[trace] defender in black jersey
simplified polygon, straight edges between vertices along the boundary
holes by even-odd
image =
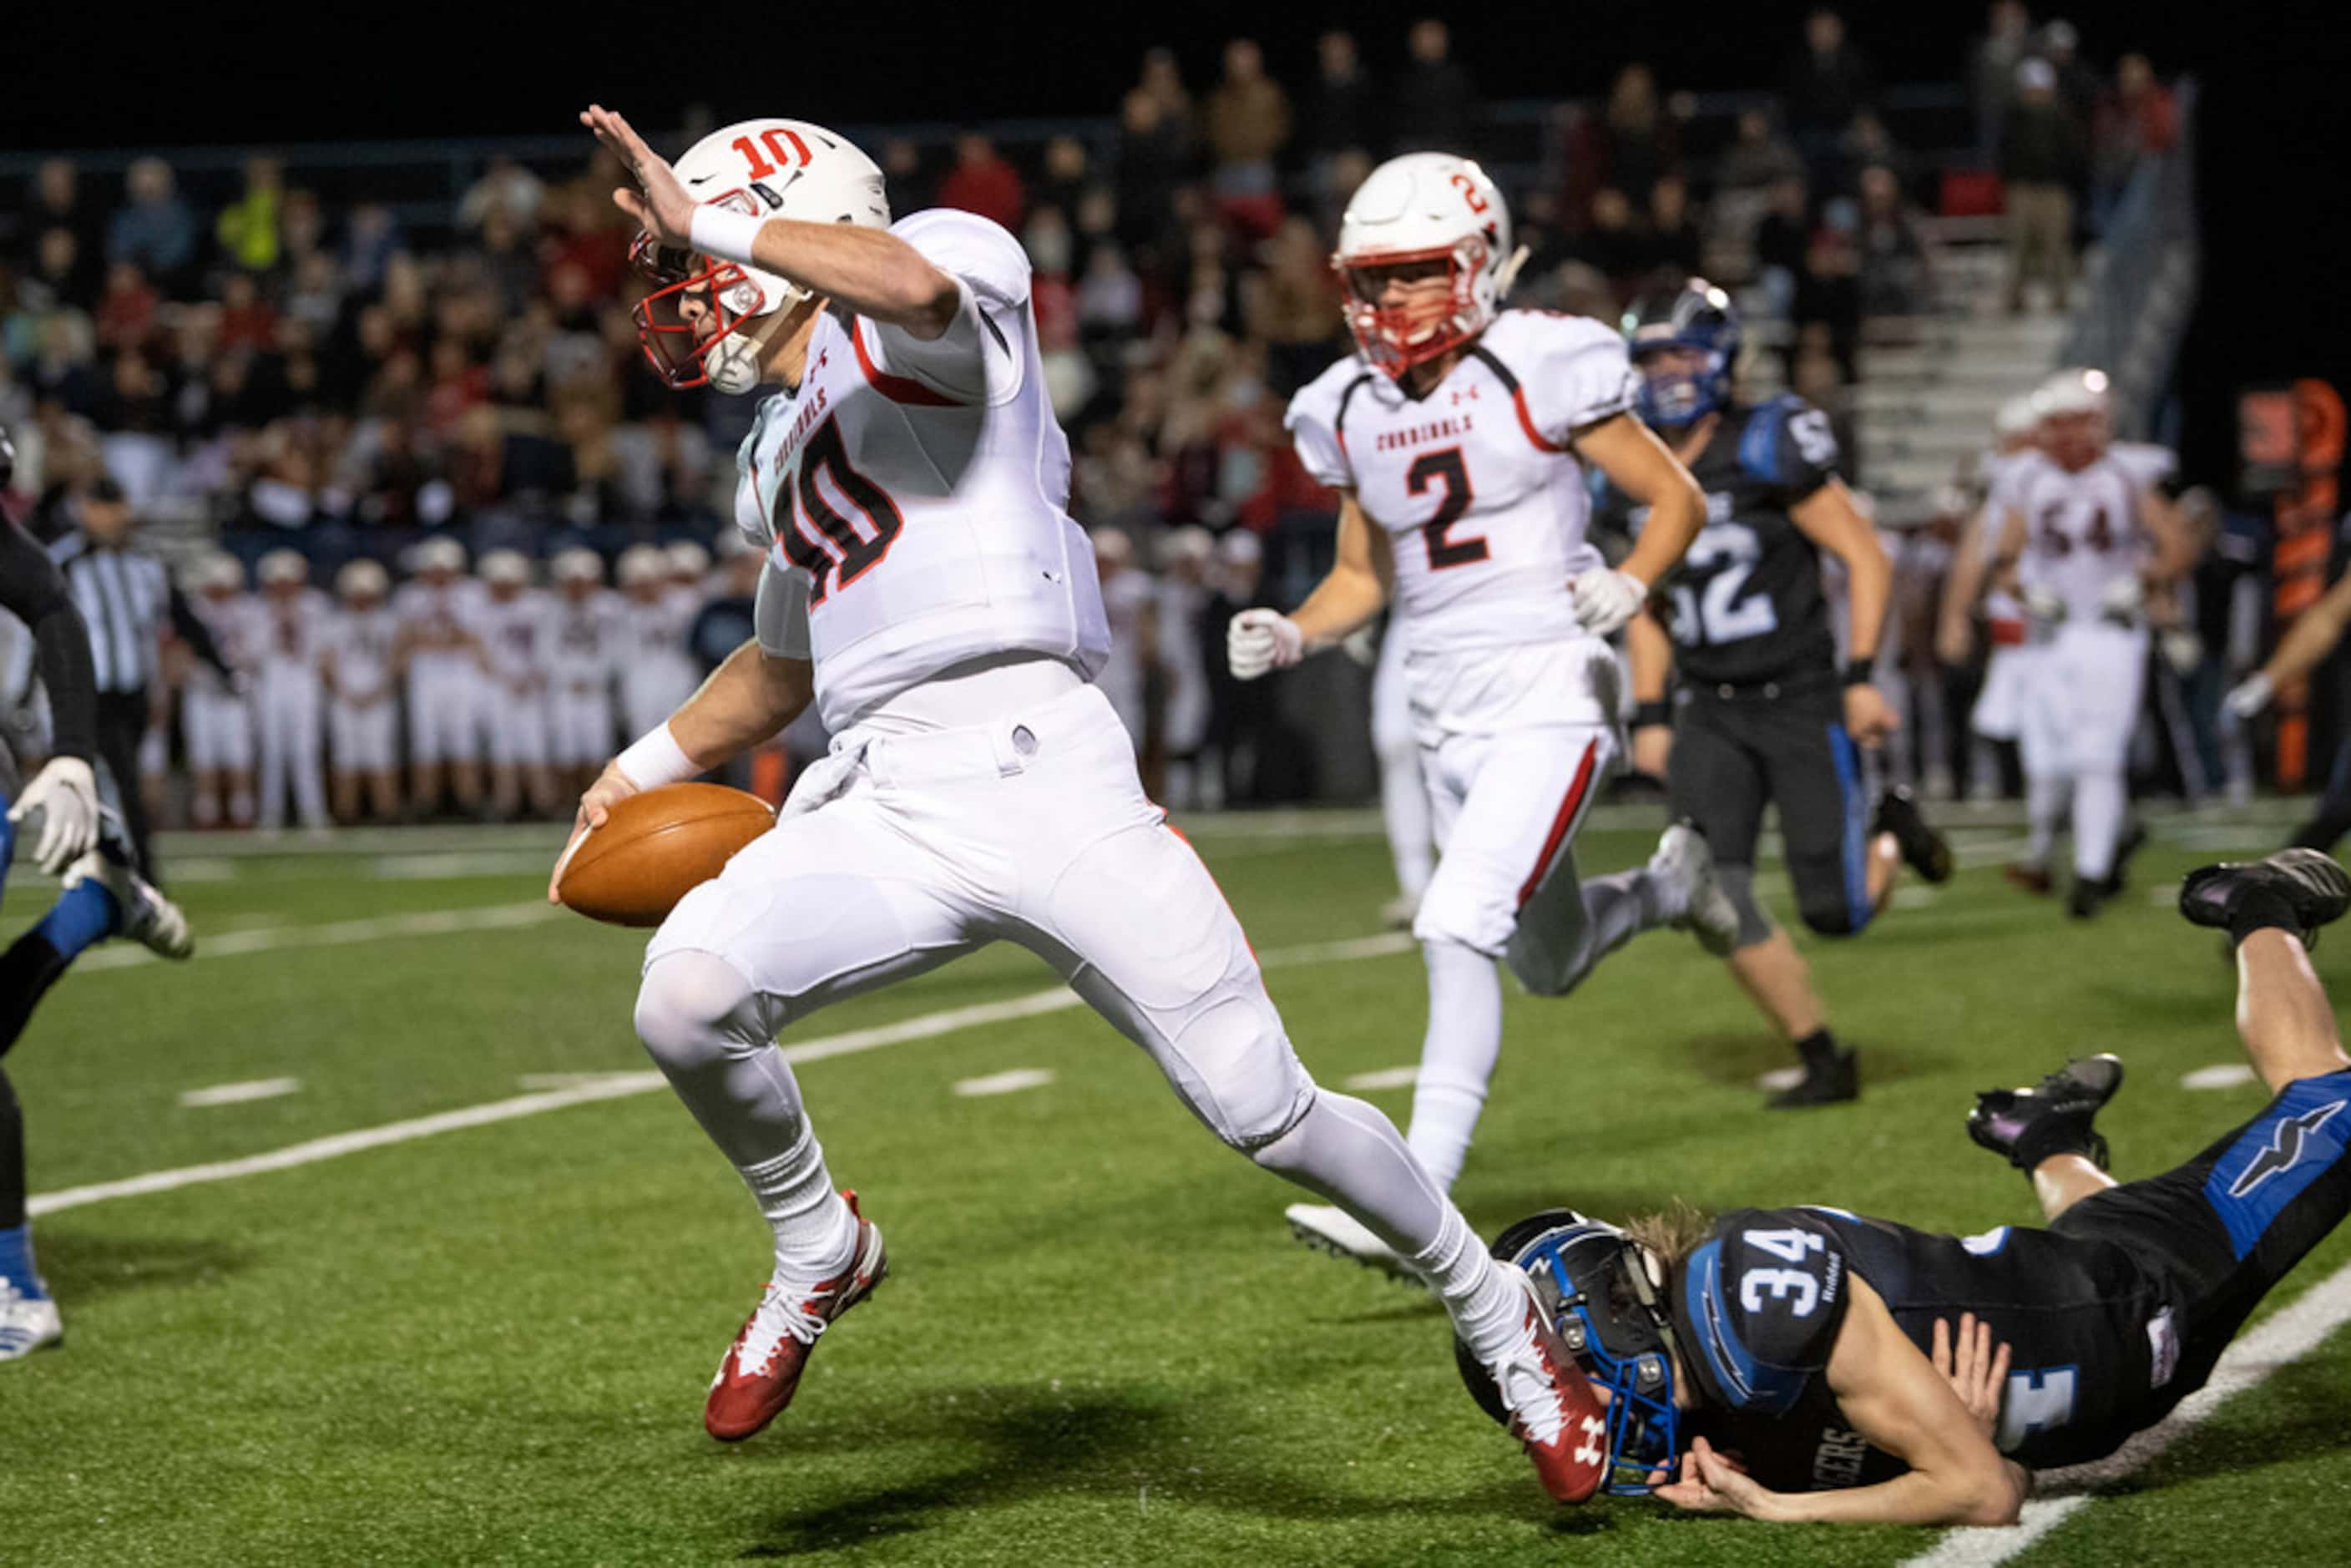
[[[51,756],[28,782],[21,782],[15,757],[0,748],[0,882],[4,882],[20,826],[33,843],[33,856],[44,871],[61,875],[65,890],[49,914],[0,954],[0,1057],[15,1044],[39,999],[81,951],[112,936],[129,936],[169,956],[185,956],[191,946],[183,916],[132,871],[130,844],[118,815],[100,800],[114,788],[96,753],[96,695],[88,632],[51,558],[15,523],[0,514],[0,611],[22,620],[35,640],[36,667],[51,699]],[[16,1359],[61,1337],[57,1310],[35,1270],[26,1210],[22,1112],[5,1073],[0,1072],[0,1361]],[[0,428],[0,493],[13,476],[14,451],[5,428]]]
[[[2094,1118],[2122,1081],[2111,1056],[2075,1062],[2031,1089],[1981,1094],[1969,1130],[2031,1176],[2047,1228],[2001,1226],[1969,1238],[1934,1234],[1830,1207],[1735,1209],[1677,1239],[1558,1211],[1520,1222],[1495,1244],[1533,1277],[1571,1351],[1608,1397],[1613,1491],[1653,1493],[1685,1508],[1775,1519],[1924,1523],[1999,1523],[2012,1520],[2036,1470],[2102,1458],[2205,1384],[2220,1354],[2260,1300],[2351,1211],[2351,1067],[2325,994],[2304,953],[2314,931],[2351,907],[2351,875],[2318,852],[2297,848],[2252,864],[2208,866],[2186,878],[2179,903],[2190,922],[2228,930],[2238,944],[2240,1037],[2274,1097],[2267,1108],[2170,1173],[2119,1186],[2105,1173]]]
[[[1798,1049],[1805,1076],[1770,1103],[1783,1108],[1850,1100],[1858,1092],[1855,1056],[1833,1038],[1802,957],[1754,897],[1755,847],[1766,803],[1777,801],[1798,910],[1807,927],[1830,936],[1857,934],[1889,897],[1902,859],[1932,881],[1949,875],[1949,854],[1903,791],[1888,792],[1873,811],[1859,755],[1896,727],[1896,714],[1869,680],[1890,591],[1891,565],[1837,474],[1839,448],[1825,415],[1792,395],[1749,406],[1730,392],[1740,328],[1727,295],[1696,278],[1676,294],[1644,303],[1629,319],[1633,359],[1643,378],[1638,410],[1687,466],[1707,497],[1707,520],[1698,539],[1629,631],[1635,696],[1634,765],[1667,777],[1671,810],[1702,831],[1741,921],[1729,960],[1741,984]],[[1848,657],[1840,668],[1822,575],[1823,550],[1844,562],[1850,617]],[[1602,490],[1594,518],[1598,529],[1637,538],[1644,511],[1612,488]]]

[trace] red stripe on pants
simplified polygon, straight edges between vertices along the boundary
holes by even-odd
[[[1587,796],[1596,765],[1597,741],[1588,744],[1554,818],[1540,856],[1518,892],[1516,906],[1521,910],[1533,895],[1573,826]]]

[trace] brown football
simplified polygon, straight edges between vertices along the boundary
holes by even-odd
[[[776,809],[752,794],[721,785],[684,782],[643,791],[611,807],[605,824],[586,835],[560,871],[557,891],[563,904],[597,921],[628,926],[657,925],[689,890],[718,874],[730,857],[775,825]]]

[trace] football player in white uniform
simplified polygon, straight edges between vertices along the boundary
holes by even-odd
[[[1575,830],[1619,758],[1621,669],[1608,643],[1697,537],[1705,504],[1690,476],[1633,413],[1635,385],[1625,342],[1612,327],[1588,319],[1500,308],[1514,267],[1502,195],[1476,162],[1444,153],[1412,153],[1379,166],[1349,201],[1335,256],[1360,356],[1341,360],[1293,398],[1286,420],[1307,471],[1342,495],[1336,565],[1292,617],[1257,608],[1235,616],[1228,637],[1231,672],[1246,681],[1343,641],[1391,601],[1440,856],[1413,923],[1429,971],[1429,1014],[1408,1139],[1440,1185],[1450,1186],[1465,1157],[1501,1045],[1500,959],[1533,994],[1565,995],[1603,956],[1642,929],[1698,921],[1726,946],[1737,921],[1715,882],[1702,840],[1672,827],[1648,868],[1583,882],[1573,860]],[[1586,539],[1589,463],[1651,511],[1636,548],[1617,570]],[[1384,1249],[1343,1216],[1301,1204],[1289,1217],[1301,1238],[1384,1267]]]
[[[189,660],[182,693],[181,718],[187,757],[193,778],[193,816],[195,826],[210,829],[225,821],[239,828],[251,826],[255,810],[253,720],[247,695],[200,661]],[[200,558],[192,570],[192,611],[208,627],[222,659],[232,672],[249,674],[259,653],[259,603],[246,591],[244,568],[235,556],[215,550]]]
[[[603,586],[603,562],[593,550],[575,547],[558,553],[550,566],[558,591],[549,703],[550,754],[561,789],[569,795],[586,791],[610,754],[616,736],[611,687],[623,649],[621,605],[616,596]]]
[[[883,1278],[883,1237],[833,1186],[775,1034],[818,1009],[1005,938],[1040,954],[1112,1024],[1150,1052],[1181,1098],[1225,1143],[1349,1208],[1413,1263],[1480,1361],[1499,1368],[1506,1409],[1552,1496],[1573,1501],[1598,1489],[1604,1416],[1513,1271],[1500,1269],[1376,1110],[1315,1086],[1292,1051],[1240,927],[1202,864],[1140,789],[1130,740],[1092,678],[1107,651],[1101,596],[1084,535],[1067,514],[1070,450],[1048,402],[1026,257],[1010,234],[979,216],[937,209],[891,223],[879,167],[839,136],[805,121],[760,120],[717,130],[672,171],[614,113],[593,108],[583,117],[640,182],[614,198],[640,224],[659,285],[638,310],[649,351],[675,382],[738,392],[777,382],[740,454],[737,522],[771,550],[759,584],[758,630],[673,716],[622,753],[583,800],[575,844],[626,794],[701,773],[774,734],[813,701],[832,735],[831,755],[802,774],[774,829],[678,904],[651,942],[635,1015],[641,1036],[687,1105],[741,1174],[776,1233],[773,1281],[722,1361],[705,1408],[705,1428],[729,1441],[753,1435],[786,1407],[818,1335]]]
[[[1973,591],[1998,543],[2010,490],[2019,476],[2040,459],[2041,413],[2032,393],[2026,392],[2002,402],[1994,421],[1994,447],[1982,457],[1980,472],[1985,497],[1957,543],[1939,616],[1937,653],[1947,667],[1964,667],[1972,651]],[[1981,606],[1988,644],[1981,682],[1969,721],[1971,733],[1993,748],[2013,747],[2019,739],[2022,690],[2032,653],[2023,610],[2007,585],[1996,582],[1982,593]]]
[[[2048,840],[2070,794],[2075,875],[2068,907],[2075,917],[2088,917],[2118,890],[2126,841],[2128,745],[2140,711],[2149,646],[2146,601],[2189,570],[2192,547],[2185,522],[2156,484],[2168,469],[2168,453],[2112,443],[2108,378],[2096,369],[2070,369],[2053,375],[2035,394],[2043,423],[2043,456],[2020,466],[2007,490],[1992,559],[1995,570],[2011,566],[2036,645],[2022,692],[2020,741],[2035,841]]]
[[[397,747],[398,627],[386,601],[390,590],[389,575],[380,562],[362,559],[348,562],[335,579],[339,609],[329,626],[322,674],[329,695],[329,789],[335,817],[347,824],[360,820],[363,788],[371,811],[380,821],[396,821],[400,811]]]
[[[488,677],[486,704],[493,811],[503,820],[516,816],[527,800],[533,815],[553,815],[559,804],[549,763],[548,684],[552,657],[553,612],[548,598],[532,588],[530,562],[517,551],[503,549],[484,554],[478,570],[487,594],[481,610],[480,635]]]
[[[695,610],[675,588],[666,550],[655,545],[637,545],[621,552],[615,571],[623,598],[620,609],[629,645],[619,673],[623,721],[630,730],[642,733],[656,725],[695,690],[697,674],[685,639]]]
[[[324,595],[310,586],[308,560],[290,549],[266,553],[256,567],[263,595],[263,636],[255,688],[255,708],[259,731],[260,762],[258,828],[271,833],[282,829],[289,792],[303,829],[322,833],[329,824],[324,779],[320,670],[329,609]]]
[[[459,809],[470,813],[480,806],[481,645],[476,628],[482,599],[482,584],[462,576],[466,556],[460,542],[444,537],[428,539],[415,548],[413,579],[398,589],[392,604],[401,630],[397,653],[406,677],[412,811],[430,814],[441,802],[444,765]]]

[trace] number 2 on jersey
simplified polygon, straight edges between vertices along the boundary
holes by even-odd
[[[1433,480],[1444,487],[1436,513],[1421,528],[1431,570],[1441,570],[1488,560],[1490,554],[1488,541],[1481,536],[1454,541],[1447,532],[1469,509],[1473,496],[1459,446],[1425,453],[1416,459],[1406,473],[1407,492],[1415,496],[1425,495]]]
[[[846,588],[883,559],[904,524],[902,514],[885,491],[852,465],[836,420],[829,417],[807,440],[801,451],[797,486],[779,486],[778,510],[793,509],[798,515],[788,528],[778,517],[778,530],[787,559],[811,574],[810,605],[822,602],[835,586]],[[861,529],[831,502],[819,483],[820,472],[862,517],[871,533]]]

